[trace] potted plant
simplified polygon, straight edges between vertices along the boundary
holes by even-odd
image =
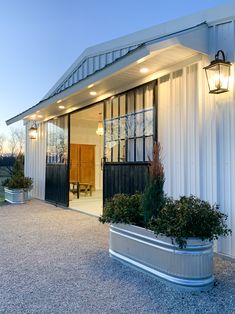
[[[217,239],[220,236],[226,236],[232,231],[227,228],[226,222],[227,216],[220,212],[217,205],[212,205],[194,196],[182,197],[178,200],[167,198],[163,191],[164,175],[163,167],[159,155],[160,150],[159,145],[154,150],[155,155],[150,165],[150,178],[149,183],[142,196],[138,194],[133,196],[123,195],[116,195],[110,200],[106,202],[103,215],[98,219],[103,223],[110,223],[110,231],[109,252],[111,257],[115,258],[147,272],[182,288],[193,291],[201,290],[206,290],[213,286],[214,279],[213,272],[213,239]],[[157,196],[157,200],[153,200]]]
[[[21,153],[17,158],[13,168],[11,177],[10,178],[5,180],[2,184],[4,186],[5,198],[6,201],[15,204],[20,204],[25,203],[25,202],[28,198],[28,192],[32,187],[33,182],[31,178],[29,177],[25,177],[24,174],[24,157]]]

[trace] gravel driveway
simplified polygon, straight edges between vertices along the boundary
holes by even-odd
[[[108,227],[99,223],[96,218],[73,211],[52,206],[39,201],[33,200],[25,205],[0,207],[0,313],[57,313],[77,313],[81,314],[90,313],[194,313],[235,313],[235,264],[216,257],[215,273],[218,283],[211,291],[197,294],[179,292],[145,274],[136,271],[110,258],[108,254]]]

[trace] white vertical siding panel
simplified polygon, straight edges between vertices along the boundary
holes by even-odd
[[[199,137],[198,114],[198,98],[194,96],[198,93],[198,85],[197,64],[171,74],[168,81],[160,77],[159,89],[158,120],[159,138],[163,151],[163,159],[166,179],[165,188],[166,193],[174,198],[184,195],[195,194],[199,196]]]
[[[102,54],[101,56],[100,54],[100,68],[101,68],[105,67],[106,63],[106,54]]]
[[[88,58],[87,67],[88,65],[87,75],[89,75],[93,73],[94,71],[94,58],[90,57],[92,58]]]
[[[88,69],[88,60],[86,60],[83,64],[82,66],[83,70],[83,74],[82,78],[85,79],[83,78],[87,77]]]
[[[31,192],[30,191],[30,196],[36,198],[44,200],[45,198],[45,183],[46,149],[46,132],[44,123],[40,123],[38,126],[37,139],[33,140],[29,139],[28,131],[29,125],[26,126],[26,148],[25,171],[25,175],[33,178],[33,188]]]
[[[225,94],[219,95],[216,100],[217,128],[217,156],[218,164],[217,162],[218,180],[218,201],[220,205],[223,212],[228,215],[228,225],[234,230],[235,227],[233,219],[234,214],[235,210],[234,195],[235,191],[234,168],[234,160],[235,156],[234,151],[234,125],[235,121],[234,112],[234,102],[233,91]],[[235,256],[235,252],[233,250],[234,234],[233,237],[229,237],[225,239],[220,239],[218,246],[218,250],[222,253],[227,255],[231,255]]]
[[[184,135],[186,139],[185,144],[185,168],[186,172],[185,177],[185,195],[189,195],[191,194],[195,195],[200,196],[199,181],[199,124],[198,117],[199,113],[198,90],[198,67],[197,63],[187,67],[186,70],[186,89],[185,87],[186,95],[186,113]]]
[[[165,179],[166,179],[164,187],[165,191],[168,195],[172,195],[171,181],[171,173],[172,175],[170,158],[171,154],[171,138],[170,134],[171,130],[171,117],[170,113],[172,109],[171,106],[171,98],[170,94],[171,88],[170,89],[171,83],[170,76],[168,75],[159,80],[158,97],[159,97],[158,102],[158,131],[159,141],[162,147],[162,157],[164,165]]]
[[[113,59],[113,55],[111,51],[110,53],[107,53],[106,60],[107,63],[105,64],[109,64],[112,63]]]
[[[215,131],[216,129],[216,150],[217,192],[217,202],[219,203],[221,211],[228,215],[228,225],[233,231],[233,235],[224,239],[222,237],[218,242],[218,252],[231,257],[235,257],[235,175],[235,107],[234,109],[235,104],[234,81],[230,91],[231,92],[220,95],[216,95],[214,98],[214,118],[216,122]],[[213,26],[213,37],[212,35],[211,56],[213,56],[221,48],[225,53],[226,58],[230,61],[234,62],[235,56],[235,40],[234,21]],[[232,70],[232,76],[234,79],[234,64]]]
[[[94,66],[93,70],[94,72],[97,71],[100,67],[100,56],[96,56],[95,58],[94,56]]]

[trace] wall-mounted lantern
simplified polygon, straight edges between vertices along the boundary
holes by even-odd
[[[34,122],[33,120],[33,123],[31,127],[29,129],[29,138],[32,139],[37,139],[37,131],[38,127],[35,120]]]
[[[211,61],[211,62],[208,66],[204,67],[206,74],[209,89],[209,93],[216,94],[218,94],[226,92],[229,90],[229,84],[230,70],[231,64],[229,61],[225,61],[225,56],[223,51],[219,50],[216,54],[215,56],[215,60]],[[219,58],[220,53],[222,57],[222,58],[223,59]]]

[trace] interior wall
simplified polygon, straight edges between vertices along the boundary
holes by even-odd
[[[98,126],[98,121],[94,121],[82,120],[79,119],[79,113],[75,113],[74,115],[71,115],[71,120],[70,143],[73,144],[90,144],[95,145],[95,185],[97,190],[103,189],[102,188],[102,184],[103,174],[101,168],[101,159],[103,156],[103,136],[99,136],[96,134],[97,124]]]

